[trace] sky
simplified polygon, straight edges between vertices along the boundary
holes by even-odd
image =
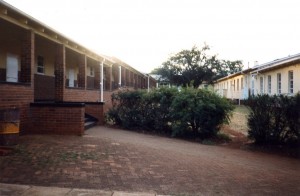
[[[116,57],[142,72],[147,73],[158,67],[172,55],[184,49],[190,49],[194,46],[201,48],[205,43],[211,47],[210,54],[217,54],[220,59],[231,60],[242,60],[245,68],[252,67],[255,60],[260,64],[291,55],[300,53],[300,14],[299,10],[300,4],[299,0],[211,0],[46,0],[4,0],[9,4],[19,9],[62,34],[97,53]]]

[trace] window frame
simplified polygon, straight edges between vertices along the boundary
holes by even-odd
[[[37,58],[37,66],[36,73],[41,74],[45,74],[45,70],[44,57],[40,55],[38,55]]]
[[[288,71],[288,92],[289,94],[293,94],[294,90],[293,92],[294,86],[294,82],[293,84],[294,78],[293,80],[294,76],[293,78],[294,74],[293,76],[293,70],[289,70],[291,71]]]
[[[281,77],[281,73],[277,73],[277,94],[279,94],[279,96],[282,92],[282,84]]]
[[[268,82],[268,85],[267,83],[268,87],[268,91],[267,89],[269,95],[271,95],[271,93],[272,89],[271,91],[272,84],[271,83],[272,79],[271,75],[269,75],[267,76],[268,80],[267,78]]]
[[[260,80],[260,94],[263,94],[264,92],[264,79],[261,75],[259,82]]]

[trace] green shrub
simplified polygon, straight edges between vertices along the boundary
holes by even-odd
[[[138,128],[141,126],[141,122],[143,122],[143,116],[141,108],[142,106],[142,100],[143,92],[141,91],[121,91],[112,95],[112,100],[113,106],[108,112],[106,115],[108,120],[113,121],[116,125],[120,125],[126,129],[133,129]]]
[[[256,143],[261,144],[276,144],[274,145],[283,144],[288,144],[292,145],[300,143],[300,95],[298,94],[293,97],[289,97],[281,95],[279,96],[259,95],[255,97],[251,97],[247,102],[251,110],[250,114],[248,118],[248,124],[249,130],[248,132],[249,138],[254,139]]]
[[[225,99],[210,91],[190,88],[184,88],[174,99],[172,105],[173,130],[172,135],[174,136],[179,135],[196,137],[205,138],[211,137],[216,135],[219,130],[219,126],[225,122],[229,122],[230,113],[233,109],[233,106]]]
[[[106,115],[107,120],[126,129],[140,129],[151,132],[162,133],[170,136],[185,137],[200,137],[204,138],[208,137],[215,136],[219,129],[219,125],[229,120],[229,114],[233,107],[228,101],[209,91],[190,88],[183,88],[180,93],[177,88],[163,88],[153,90],[148,93],[145,91],[133,91],[119,92],[112,95],[113,106]]]
[[[157,132],[159,132],[169,134],[171,133],[171,127],[170,125],[172,120],[171,111],[171,105],[174,98],[178,93],[178,90],[175,88],[161,88],[159,89],[155,89],[150,92],[151,93],[146,93],[144,96],[145,106],[144,111],[145,109],[147,115],[147,119],[151,120],[147,126],[153,130]]]

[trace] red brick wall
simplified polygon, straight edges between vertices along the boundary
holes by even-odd
[[[94,89],[95,85],[95,78],[91,76],[87,76],[87,89]]]
[[[85,55],[78,54],[78,64],[79,68],[78,81],[78,87],[85,88],[86,86],[86,68],[87,60]]]
[[[31,101],[32,103],[34,98],[33,91],[32,87],[30,85],[14,84],[10,84],[0,83],[0,109],[15,108],[19,108],[20,110],[20,133],[28,132],[28,128],[30,124],[29,109],[29,104]]]
[[[84,105],[80,106],[81,107],[75,106],[66,106],[44,105],[38,105],[32,104],[30,110],[31,116],[30,114],[31,120],[31,126],[30,133],[49,134],[73,135],[83,135],[84,131]]]
[[[2,68],[0,68],[0,81],[6,81],[6,69]]]
[[[103,107],[103,103],[85,103],[85,113],[86,113],[92,116],[98,120],[98,125],[103,125],[104,123],[104,118]]]
[[[56,57],[55,64],[55,101],[60,102],[64,101],[64,97],[65,81],[65,46],[63,45],[57,45]]]
[[[35,74],[34,81],[34,99],[37,100],[54,100],[55,98],[55,77],[51,76],[42,75],[38,74]]]
[[[64,91],[64,101],[67,102],[98,102],[100,99],[100,94],[99,90],[86,90],[74,88],[66,88]]]
[[[25,83],[31,83],[32,81],[34,71],[34,37],[35,37],[34,33],[30,30],[26,31],[26,32],[22,41],[22,46],[21,65],[21,76],[19,81]]]
[[[113,92],[108,91],[104,91],[103,98],[104,100],[103,113],[106,113],[109,109],[110,108],[112,107],[111,96]],[[118,91],[113,91],[116,92]]]

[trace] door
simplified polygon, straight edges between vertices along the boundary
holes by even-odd
[[[6,81],[9,82],[18,82],[18,57],[15,55],[8,54],[7,56],[6,73]]]
[[[74,69],[70,69],[69,72],[69,87],[74,87],[74,83],[75,77]]]

